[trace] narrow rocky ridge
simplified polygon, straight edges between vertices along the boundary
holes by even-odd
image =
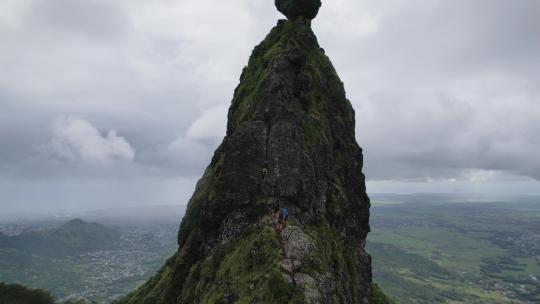
[[[372,282],[370,257],[364,249],[369,227],[369,199],[366,193],[362,152],[355,139],[355,113],[345,94],[343,85],[312,30],[310,21],[316,13],[307,16],[295,14],[288,20],[280,20],[263,42],[255,48],[236,88],[228,116],[227,133],[198,184],[190,201],[178,235],[179,250],[152,279],[119,303],[185,304],[203,303],[390,303]],[[280,232],[276,230],[270,216],[273,210],[287,206],[292,214],[288,227]],[[313,1],[317,11],[321,2]],[[267,167],[267,174],[262,174],[263,167]]]

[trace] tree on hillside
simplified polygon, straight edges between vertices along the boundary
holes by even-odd
[[[6,284],[0,281],[0,303],[5,304],[55,304],[54,298],[49,292],[41,289],[30,289],[21,285],[15,284]]]

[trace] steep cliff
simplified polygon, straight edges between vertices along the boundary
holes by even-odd
[[[291,19],[280,20],[263,42],[254,49],[248,65],[243,71],[228,114],[227,133],[198,184],[190,201],[178,235],[179,250],[152,279],[127,297],[122,303],[172,304],[213,303],[390,303],[371,282],[371,258],[364,250],[366,237],[369,230],[369,199],[366,194],[362,152],[355,139],[355,113],[345,94],[343,85],[312,31],[310,19],[315,18],[321,1],[297,1],[311,7],[300,9],[278,0],[276,4]],[[271,216],[275,210],[284,207],[290,210],[289,224],[281,231],[277,230]]]

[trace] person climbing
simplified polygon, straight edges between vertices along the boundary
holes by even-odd
[[[268,173],[268,163],[266,159],[263,164],[263,167],[261,171],[262,178],[264,179]]]
[[[288,208],[282,208],[279,213],[277,228],[278,232],[280,232],[286,227],[289,216],[289,213]]]
[[[278,207],[272,214],[272,223],[276,226],[276,230],[279,222],[280,213],[280,209]]]

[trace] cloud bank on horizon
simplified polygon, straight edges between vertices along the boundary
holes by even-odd
[[[3,0],[0,6],[0,209],[11,210],[30,205],[36,208],[96,208],[112,204],[183,203],[189,198],[192,188],[225,133],[226,113],[241,71],[253,47],[261,41],[281,16],[270,1],[154,0]],[[540,176],[540,119],[540,2],[535,0],[451,0],[419,1],[333,0],[324,2],[319,15],[313,22],[314,30],[345,84],[348,96],[356,110],[358,140],[365,153],[365,171],[372,191],[416,191],[418,185],[434,184],[439,191],[453,191],[457,185],[483,184],[478,188],[467,186],[467,191],[511,191],[513,185],[522,192],[538,193]]]

